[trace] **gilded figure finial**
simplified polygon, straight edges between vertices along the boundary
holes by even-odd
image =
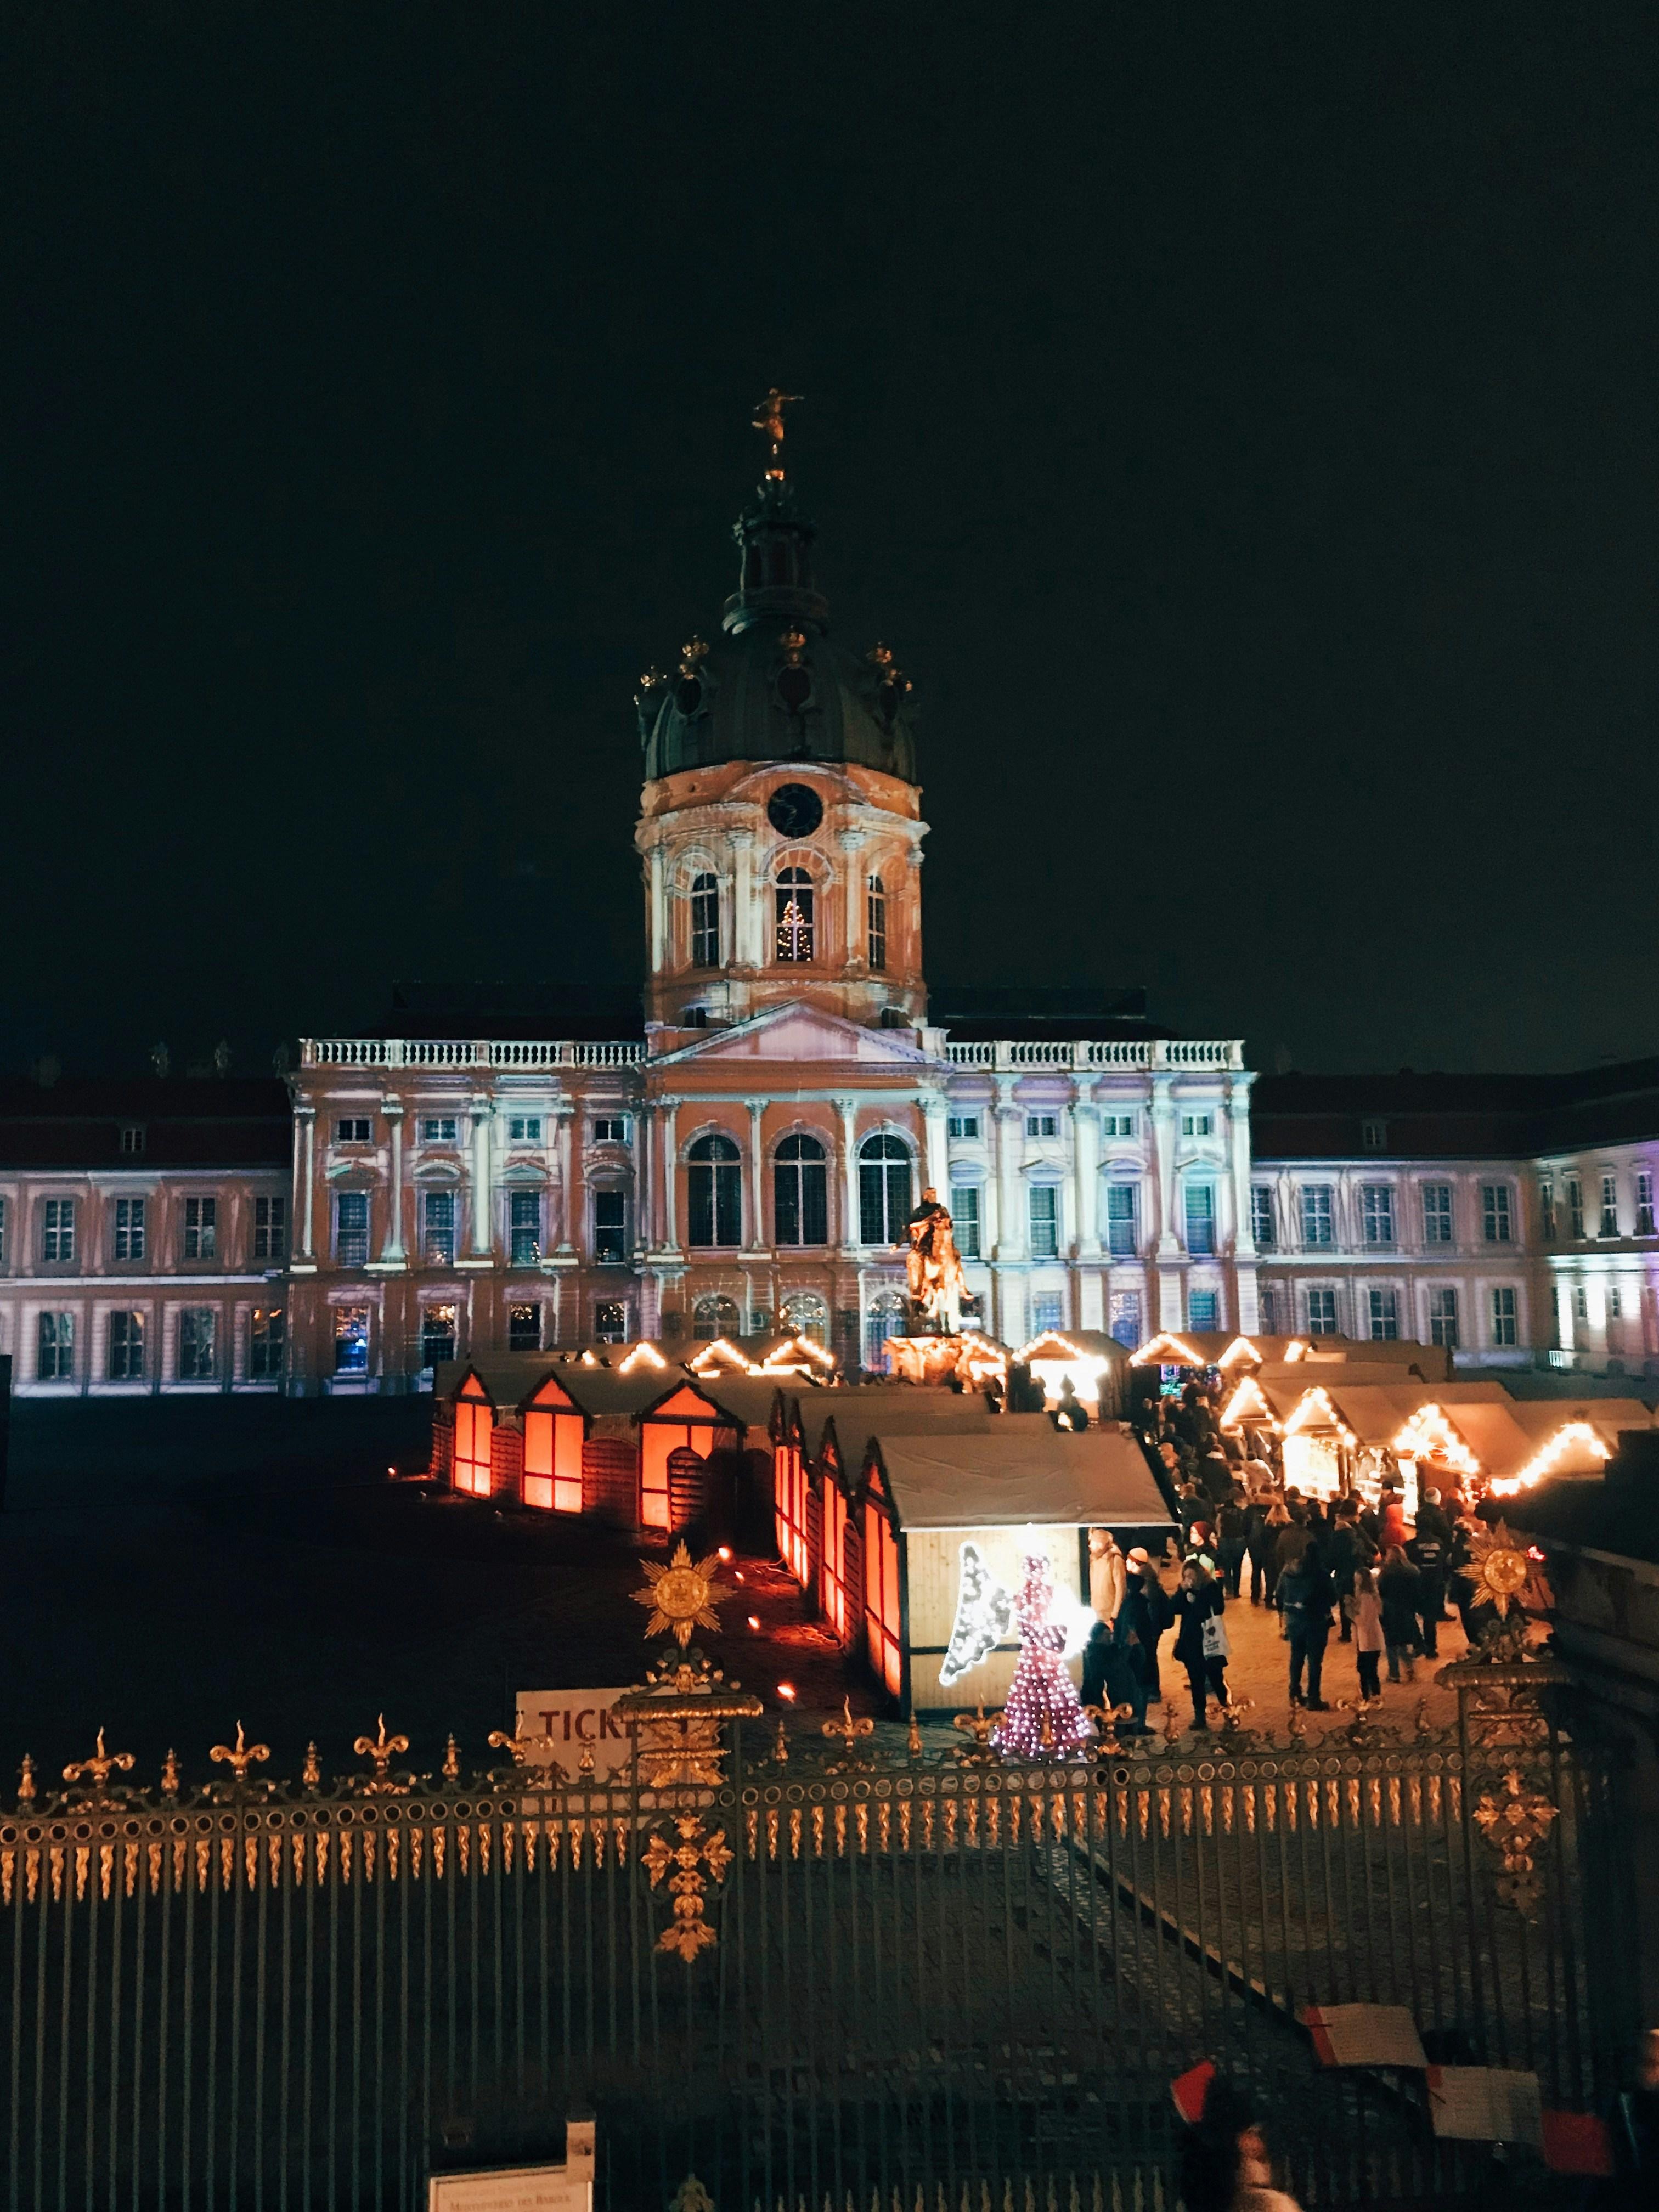
[[[757,408],[751,426],[763,433],[769,441],[770,465],[767,471],[768,478],[781,482],[784,473],[781,462],[781,453],[786,434],[784,410],[787,405],[799,403],[804,395],[788,393],[773,386]]]

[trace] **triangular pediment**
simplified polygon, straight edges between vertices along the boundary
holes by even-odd
[[[933,1064],[903,1032],[874,1030],[802,1002],[792,1002],[768,1010],[655,1059],[653,1066],[738,1060],[793,1063],[851,1062],[909,1070]]]

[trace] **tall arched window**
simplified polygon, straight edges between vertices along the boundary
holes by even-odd
[[[785,1137],[777,1148],[774,1171],[775,1231],[778,1245],[823,1245],[828,1243],[826,1153],[823,1144],[808,1135]]]
[[[702,872],[694,878],[690,893],[691,965],[700,969],[714,969],[720,965],[720,923],[718,878],[712,873]]]
[[[798,1292],[785,1299],[780,1311],[780,1325],[792,1335],[805,1337],[822,1346],[828,1341],[828,1309],[823,1297],[813,1292]]]
[[[724,1135],[710,1134],[694,1142],[688,1153],[688,1243],[693,1247],[737,1247],[741,1242],[740,1156],[737,1144]]]
[[[881,1133],[866,1139],[859,1151],[860,1242],[866,1245],[893,1245],[901,1240],[912,1205],[910,1155],[900,1139]]]
[[[889,1362],[884,1348],[888,1337],[904,1334],[906,1322],[906,1302],[902,1294],[896,1291],[880,1292],[871,1300],[865,1316],[864,1366],[871,1372],[885,1372]]]
[[[879,875],[872,874],[868,878],[867,924],[868,965],[872,971],[884,971],[887,964],[886,897],[883,880]]]
[[[776,959],[781,963],[810,963],[813,958],[813,892],[811,878],[804,869],[791,866],[780,872],[775,888],[776,935]]]
[[[721,1338],[731,1338],[740,1333],[740,1316],[737,1304],[726,1297],[710,1297],[696,1300],[693,1310],[693,1334],[696,1339],[710,1341]]]

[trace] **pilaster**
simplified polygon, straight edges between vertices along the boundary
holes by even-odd
[[[395,1097],[382,1097],[380,1109],[388,1125],[390,1158],[390,1203],[387,1226],[380,1256],[381,1267],[390,1270],[406,1267],[407,1260],[403,1235],[403,1130],[404,1109],[402,1101]]]
[[[1175,1227],[1176,1206],[1175,1162],[1176,1121],[1172,1080],[1168,1075],[1153,1074],[1150,1114],[1153,1132],[1159,1225],[1155,1250],[1159,1261],[1175,1258],[1180,1251]],[[1163,1318],[1164,1299],[1160,1297],[1160,1326],[1169,1327],[1178,1325]]]

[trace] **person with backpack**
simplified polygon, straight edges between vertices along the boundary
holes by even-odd
[[[1403,1665],[1406,1680],[1414,1682],[1421,1605],[1421,1577],[1401,1547],[1395,1545],[1387,1553],[1377,1580],[1389,1682],[1399,1683]]]
[[[1431,1660],[1437,1657],[1437,1629],[1444,1612],[1448,1546],[1435,1531],[1438,1516],[1432,1516],[1425,1530],[1420,1521],[1417,1531],[1405,1547],[1406,1555],[1418,1572],[1419,1579],[1419,1645],[1423,1655]]]
[[[1247,1547],[1249,1519],[1236,1487],[1221,1505],[1215,1519],[1218,1562],[1225,1595],[1234,1598],[1241,1596],[1243,1566]]]
[[[1279,1571],[1277,1599],[1290,1647],[1290,1703],[1315,1711],[1328,1710],[1322,1696],[1322,1663],[1330,1629],[1331,1598],[1329,1578],[1317,1548],[1309,1544]],[[1302,1689],[1305,1668],[1306,1692]]]

